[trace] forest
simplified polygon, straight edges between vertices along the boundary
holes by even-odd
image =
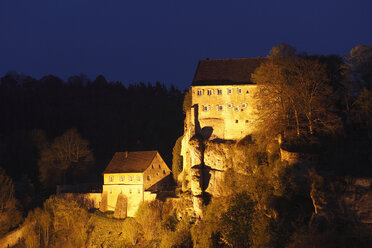
[[[351,193],[370,195],[371,185],[354,190],[358,177],[371,181],[372,169],[372,47],[360,45],[352,49],[349,56],[297,54],[295,48],[284,44],[272,48],[267,58],[252,76],[252,81],[263,88],[258,95],[260,130],[235,144],[214,144],[216,150],[227,146],[230,169],[225,172],[223,184],[225,195],[211,199],[203,208],[203,218],[196,218],[189,212],[193,207],[189,191],[182,190],[183,181],[177,176],[183,171],[180,150],[184,116],[190,104],[190,94],[172,86],[168,88],[162,84],[139,83],[126,86],[120,82],[109,82],[101,75],[92,81],[84,75],[73,76],[64,81],[52,75],[37,79],[10,71],[0,81],[0,188],[0,237],[22,226],[25,234],[16,247],[279,247],[330,247],[372,247],[371,224],[349,216],[347,200]],[[89,209],[80,200],[55,196],[57,184],[76,184],[87,183],[97,190],[102,184],[102,172],[114,153],[128,150],[159,150],[166,163],[172,168],[176,186],[173,192],[177,198],[142,203],[135,218],[117,219],[115,213]],[[290,165],[281,159],[281,150],[297,153],[315,153],[318,159],[305,165]],[[201,147],[207,142],[196,137]],[[276,140],[279,134],[283,138],[280,144]]]

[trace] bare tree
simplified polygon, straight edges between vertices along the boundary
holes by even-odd
[[[276,49],[272,49],[274,55],[269,56],[252,75],[252,81],[258,84],[260,89],[256,97],[258,104],[258,118],[260,122],[258,126],[275,134],[284,134],[289,130],[295,130],[297,136],[310,134],[313,135],[315,131],[322,132],[334,131],[338,127],[339,119],[332,111],[333,102],[332,99],[332,87],[327,84],[328,79],[325,66],[316,60],[312,60],[305,58],[301,58],[291,55],[287,55],[281,58],[281,54],[292,54],[294,50],[281,48]],[[285,51],[279,52],[284,49]]]
[[[91,164],[93,161],[93,155],[92,151],[89,146],[89,142],[81,137],[75,128],[68,130],[59,137],[55,138],[51,145],[44,148],[41,153],[41,158],[39,161],[40,174],[41,180],[44,184],[46,186],[50,187],[56,184],[61,182],[61,175],[64,182],[65,180],[65,175],[67,170],[72,167],[79,167]]]

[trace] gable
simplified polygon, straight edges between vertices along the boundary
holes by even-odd
[[[106,168],[103,173],[123,173],[144,172],[148,168],[158,152],[156,151],[139,151],[135,152],[127,152],[127,157],[125,152],[116,152],[110,162]]]

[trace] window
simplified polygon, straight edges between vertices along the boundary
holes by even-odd
[[[124,191],[120,190],[120,194],[124,193],[122,192]]]
[[[223,110],[223,106],[221,105],[217,105],[217,109],[218,111],[222,111]]]
[[[137,176],[137,181],[141,181],[141,176]]]
[[[110,194],[112,194],[112,189],[109,190]]]
[[[231,89],[227,89],[227,93],[230,94],[232,94],[233,90]]]
[[[245,104],[244,102],[241,106],[242,108],[246,108],[247,106],[246,102]]]
[[[203,90],[198,90],[197,92],[197,96],[198,94],[199,96],[203,94]]]
[[[210,106],[208,105],[203,105],[203,111],[209,111],[210,110]]]
[[[157,166],[160,168],[158,169],[161,169],[161,165]]]
[[[245,123],[248,123],[250,121],[246,120],[245,119]]]
[[[249,91],[247,89],[246,94],[249,94]]]
[[[109,176],[109,181],[112,182],[113,182],[114,177],[113,176]]]
[[[156,175],[158,176],[159,174],[157,171]]]
[[[217,93],[218,95],[222,95],[222,89],[217,89]]]
[[[208,88],[207,93],[208,95],[212,95],[213,94],[213,90],[209,89]]]
[[[236,120],[235,123],[238,123],[238,120]]]
[[[152,169],[154,169],[154,165],[152,165]]]
[[[138,194],[142,193],[141,192],[140,188],[139,190],[138,188]]]
[[[129,189],[129,194],[132,194],[132,189]]]
[[[238,90],[238,94],[241,94],[242,93],[242,89],[240,88],[238,88],[237,92]]]
[[[239,111],[239,107],[235,106],[234,109],[234,111]]]
[[[147,176],[147,177],[148,182],[151,178],[150,176]]]
[[[133,181],[133,176],[129,176],[129,181]]]
[[[166,171],[164,169],[163,172],[164,176],[166,173]]]
[[[228,104],[228,108],[232,108],[232,104]]]
[[[120,176],[120,181],[123,182],[124,180],[124,176]]]

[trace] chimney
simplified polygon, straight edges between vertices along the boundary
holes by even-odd
[[[125,151],[124,156],[126,160],[128,157],[128,151]]]

